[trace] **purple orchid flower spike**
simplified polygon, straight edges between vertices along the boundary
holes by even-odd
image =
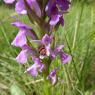
[[[68,11],[70,4],[69,0],[4,0],[4,2],[8,4],[12,4],[12,3],[16,2],[15,9],[18,14],[23,14],[27,15],[32,24],[30,25],[33,25],[33,29],[29,26],[19,21],[13,23],[11,24],[19,29],[19,31],[17,35],[11,44],[14,46],[22,48],[21,49],[21,51],[16,58],[17,62],[21,64],[23,64],[27,63],[29,58],[31,58],[34,63],[33,65],[27,68],[25,72],[27,72],[33,76],[36,77],[38,74],[43,72],[44,78],[48,79],[50,80],[52,85],[55,85],[57,82],[57,78],[56,69],[55,69],[50,72],[49,73],[50,67],[50,66],[52,62],[56,57],[57,56],[59,56],[63,64],[65,64],[69,62],[71,60],[71,56],[63,51],[64,45],[56,45],[56,48],[54,43],[55,43],[53,39],[55,35],[52,34],[54,34],[53,30],[56,30],[60,24],[63,26],[64,26],[64,21],[63,14]],[[38,37],[40,36],[37,34],[41,34],[45,36]],[[42,32],[36,31],[34,30],[39,30]],[[38,29],[34,28],[37,26]],[[47,28],[44,27],[46,26]],[[21,16],[23,15],[19,15]],[[37,33],[38,32],[40,33]]]
[[[51,71],[47,78],[48,79],[50,80],[52,85],[54,85],[58,82],[57,81],[56,69],[55,69]]]
[[[25,8],[24,1],[23,0],[19,0],[16,4],[15,9],[18,14],[27,14],[27,12]]]
[[[34,64],[25,71],[27,72],[33,76],[36,77],[38,74],[38,72],[42,72],[45,66],[44,65],[39,58],[33,57],[32,59],[34,62]]]
[[[5,3],[10,4],[14,3],[15,0],[4,0]]]

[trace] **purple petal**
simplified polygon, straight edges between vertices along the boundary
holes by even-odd
[[[65,64],[71,61],[72,57],[69,55],[63,52],[61,52],[60,55],[61,60],[63,64]]]
[[[21,63],[22,64],[26,63],[27,61],[27,50],[22,50],[18,56],[16,58],[17,62]]]
[[[51,43],[52,39],[52,37],[51,37],[47,34],[45,34],[42,39],[42,43],[45,45],[47,45]]]
[[[18,21],[19,22],[16,22],[12,23],[12,25],[17,27],[21,29],[24,29],[28,32],[25,32],[25,35],[30,37],[31,38],[35,40],[36,38],[37,40],[37,37],[35,33],[36,32],[33,32],[31,27],[23,23]]]
[[[27,31],[26,33],[26,37],[27,36],[34,40],[37,39],[37,38],[34,32],[31,31]]]
[[[39,58],[33,57],[32,59],[34,62],[34,64],[25,71],[27,72],[33,76],[36,77],[38,74],[38,72],[42,72],[44,68],[44,64],[42,64]]]
[[[60,15],[52,15],[49,23],[51,23],[49,24],[54,26],[59,22],[60,18]]]
[[[70,5],[70,1],[68,0],[56,0],[57,3],[59,7],[62,11],[67,11],[68,10]]]
[[[52,42],[53,36],[52,35],[50,36],[47,34],[45,34],[42,39],[43,40],[31,40],[31,42],[34,42],[40,45],[48,45]]]
[[[5,3],[10,4],[14,3],[15,0],[4,0]]]
[[[36,68],[38,68],[41,73],[44,68],[44,64],[42,64],[41,60],[38,58],[33,56],[32,59],[34,63],[38,65],[38,67]]]
[[[35,64],[36,64],[36,69],[37,67],[38,71],[42,72],[43,68],[44,70],[44,65],[39,58],[33,56],[32,59]]]
[[[60,20],[60,16],[61,16],[59,12],[56,4],[56,0],[49,0],[49,1],[46,7],[46,12],[47,10],[48,15],[50,18],[50,22],[48,23],[52,26],[55,26],[59,21]]]
[[[54,85],[55,85],[57,81],[56,69],[55,69],[53,70],[52,70],[48,76],[48,80],[49,78],[50,80],[53,86]]]
[[[17,62],[21,63],[22,64],[26,63],[29,56],[34,56],[35,55],[35,51],[30,47],[26,45],[25,45],[21,47],[22,49],[22,50],[18,56],[16,58]]]
[[[27,50],[27,55],[34,56],[35,56],[37,52],[35,51],[37,50],[27,45],[23,45],[21,48],[23,49],[21,50]]]
[[[20,28],[27,29],[31,30],[32,28],[29,26],[23,23],[18,21],[19,22],[15,22],[11,24],[14,26]]]
[[[27,72],[33,76],[36,77],[38,74],[37,68],[37,64],[34,64],[25,71]]]
[[[49,56],[50,56],[51,48],[50,49],[50,44],[46,46],[45,45],[46,51],[46,55]]]
[[[18,47],[22,47],[23,45],[27,44],[27,41],[25,33],[27,31],[23,30],[20,30],[19,32],[11,44],[14,46]]]
[[[55,54],[57,54],[61,52],[64,47],[64,45],[60,45],[56,46],[56,48],[54,50]]]
[[[41,17],[41,10],[36,0],[27,0],[27,1],[31,8],[32,9],[34,10],[38,17]]]
[[[39,64],[41,63],[40,59],[34,56],[33,55],[32,59],[34,63]]]
[[[44,70],[45,66],[44,64],[41,64],[39,71],[40,72],[42,72]]]
[[[58,22],[63,26],[64,25],[64,21],[62,17],[61,19],[61,17],[65,11],[66,12],[69,8],[70,4],[69,0],[49,0],[47,5],[46,6],[45,10],[50,18],[50,20],[49,24],[55,26]]]
[[[46,10],[49,17],[52,15],[55,15],[58,11],[57,7],[56,6],[56,0],[49,0],[47,6],[46,4],[45,12]]]
[[[54,59],[55,59],[57,55],[59,55],[62,50],[64,47],[64,45],[59,45],[55,47],[54,51],[51,51],[51,58]]]
[[[16,4],[15,9],[18,14],[27,14],[27,12],[25,8],[24,1],[23,0],[19,0]]]

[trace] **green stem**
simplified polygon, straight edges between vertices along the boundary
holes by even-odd
[[[78,29],[79,29],[82,16],[84,6],[84,2],[81,6],[81,9],[79,13],[78,11],[76,17],[75,30],[73,42],[72,49],[73,51],[75,48],[76,41],[77,37]]]
[[[44,76],[45,81],[46,79],[49,74],[49,70],[51,62],[51,59],[49,58],[44,58],[46,59],[42,60],[44,64],[45,62],[45,69],[43,74]]]
[[[69,93],[71,90],[71,86],[70,88],[71,84],[70,86],[70,80],[68,72],[66,66],[64,66],[64,69],[66,78],[66,82],[68,89]],[[68,94],[68,93],[67,92],[67,94]]]
[[[9,47],[9,48],[11,52],[13,56],[14,54],[14,52],[10,44],[9,39],[6,33],[7,32],[6,29],[2,23],[1,30],[1,31],[6,42]],[[15,51],[15,53],[16,53],[16,52]]]

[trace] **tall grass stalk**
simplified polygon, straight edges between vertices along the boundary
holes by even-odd
[[[1,29],[0,27],[2,33],[7,45],[8,45],[9,48],[12,54],[14,55],[13,52],[13,50],[10,44],[9,39],[6,33],[7,31],[2,23]]]

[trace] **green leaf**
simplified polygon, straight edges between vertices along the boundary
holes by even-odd
[[[24,92],[20,87],[15,84],[13,84],[10,89],[11,95],[26,95]]]

